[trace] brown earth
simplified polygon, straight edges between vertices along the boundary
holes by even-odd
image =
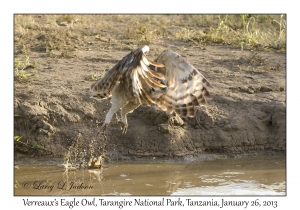
[[[30,69],[35,75],[25,80],[15,81],[14,88],[14,136],[23,136],[19,141],[15,141],[15,158],[34,157],[65,157],[68,152],[83,156],[97,155],[103,152],[103,146],[106,145],[107,156],[120,158],[137,157],[185,157],[191,155],[213,153],[240,154],[247,152],[270,151],[286,151],[286,54],[281,52],[243,49],[221,45],[196,46],[189,42],[163,40],[158,46],[162,49],[169,49],[177,52],[200,71],[211,83],[215,87],[210,90],[211,97],[207,107],[201,107],[197,112],[197,118],[182,119],[175,115],[166,113],[154,105],[150,106],[142,105],[128,116],[129,127],[126,135],[121,134],[120,124],[113,123],[107,128],[105,137],[100,130],[101,123],[110,107],[110,100],[97,101],[89,98],[89,88],[94,82],[91,75],[95,73],[101,74],[101,69],[107,70],[115,65],[117,61],[131,51],[121,47],[106,48],[107,41],[101,40],[93,43],[89,43],[75,51],[76,57],[52,57],[42,50],[33,51],[29,57],[33,60],[39,60],[40,65],[36,68]],[[149,44],[150,51],[149,58],[155,59],[158,52],[153,53],[150,49],[159,47],[154,44]],[[37,43],[43,38],[37,39]]]

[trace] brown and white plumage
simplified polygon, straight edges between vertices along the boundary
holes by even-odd
[[[114,88],[117,86],[115,85],[121,86],[127,90],[125,91],[137,100],[141,104],[143,99],[150,102],[154,102],[152,98],[149,95],[149,89],[153,88],[155,91],[159,88],[166,88],[166,85],[162,83],[165,79],[164,76],[149,68],[149,64],[156,67],[163,67],[163,65],[150,60],[146,57],[145,53],[149,51],[149,47],[147,46],[142,47],[128,54],[111,69],[107,72],[103,78],[95,83],[91,86],[91,90],[93,94],[92,98],[99,99],[110,97]]]
[[[147,58],[145,54],[149,51],[149,46],[144,46],[128,54],[111,69],[106,73],[104,77],[91,86],[92,98],[100,99],[112,96],[111,102],[112,106],[107,114],[104,122],[104,126],[108,125],[115,112],[121,109],[121,120],[124,125],[123,134],[127,132],[127,113],[131,112],[140,105],[144,103],[154,103],[164,110],[170,112],[174,111],[182,117],[194,117],[197,106],[206,104],[206,99],[209,95],[206,87],[212,87],[206,78],[196,69],[175,52],[167,50],[160,54],[154,62]]]
[[[156,99],[155,103],[165,111],[174,111],[181,116],[186,117],[194,117],[196,111],[195,107],[206,104],[206,99],[209,95],[209,92],[207,91],[207,87],[212,87],[208,81],[199,71],[186,61],[182,57],[176,53],[172,51],[166,50],[156,59],[158,63],[164,64],[164,68],[159,68],[156,70],[164,75],[167,81],[168,89],[160,98]]]

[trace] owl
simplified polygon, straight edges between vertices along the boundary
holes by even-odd
[[[154,61],[145,56],[149,50],[149,46],[144,46],[129,53],[111,69],[107,71],[103,78],[92,84],[90,89],[92,98],[100,100],[111,97],[111,107],[108,112],[102,126],[104,130],[110,122],[114,114],[121,109],[122,134],[126,134],[128,128],[127,115],[142,104],[155,104],[163,110],[170,112],[175,112],[182,117],[194,117],[197,107],[201,105],[206,105],[206,100],[209,96],[208,87],[213,88],[210,83],[201,73],[178,54],[170,50],[163,51]]]

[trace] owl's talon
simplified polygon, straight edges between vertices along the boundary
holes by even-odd
[[[128,127],[128,124],[127,123],[123,125],[122,131],[122,135],[125,135],[127,131]]]

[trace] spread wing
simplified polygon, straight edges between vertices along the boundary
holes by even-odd
[[[148,45],[131,52],[127,55],[121,60],[111,69],[105,74],[103,78],[96,82],[91,86],[92,97],[90,98],[101,99],[106,98],[111,96],[113,90],[117,84],[122,85],[126,90],[129,94],[130,93],[140,104],[142,99],[147,102],[154,102],[149,95],[149,90],[158,90],[161,88],[166,88],[166,85],[164,83],[165,77],[161,74],[149,68],[150,65],[157,67],[163,67],[163,65],[150,60],[145,55],[149,50]]]
[[[195,107],[206,104],[206,99],[209,95],[209,92],[207,91],[207,87],[212,87],[208,80],[195,68],[176,53],[172,51],[166,50],[155,60],[159,63],[165,64],[163,68],[157,68],[157,71],[165,75],[168,87],[168,89],[160,98],[156,99],[155,103],[161,108],[166,111],[174,111],[183,117],[194,117],[196,111]]]

